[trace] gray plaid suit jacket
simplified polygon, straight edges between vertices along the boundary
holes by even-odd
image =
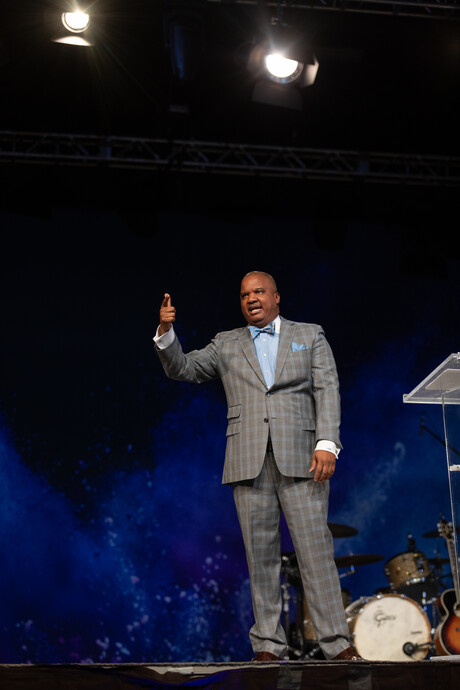
[[[278,469],[286,476],[311,477],[308,472],[316,441],[322,439],[333,440],[340,449],[340,400],[338,379],[334,357],[320,325],[289,321],[281,317],[281,326],[274,385],[267,388],[259,363],[251,335],[247,326],[217,334],[205,348],[184,354],[177,336],[169,347],[157,351],[167,376],[173,379],[198,383],[218,378],[222,380],[227,399],[228,409],[227,446],[222,480],[224,484],[255,478],[260,473],[264,461],[269,432]]]

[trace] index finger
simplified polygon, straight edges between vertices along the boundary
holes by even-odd
[[[161,305],[163,307],[170,307],[171,305],[171,298],[169,294],[167,293],[165,293],[164,298]]]

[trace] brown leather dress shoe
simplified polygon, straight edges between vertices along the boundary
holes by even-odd
[[[352,661],[363,660],[361,656],[351,647],[348,647],[332,659],[334,660],[347,660]]]
[[[279,661],[281,658],[269,652],[262,651],[264,652],[258,652],[255,657],[253,657],[251,661]]]

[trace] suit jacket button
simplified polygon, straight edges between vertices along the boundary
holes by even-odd
[[[270,392],[266,392],[266,396],[269,397],[271,396],[271,393]]]
[[[269,419],[268,418],[264,418],[264,422],[267,423],[269,422]]]

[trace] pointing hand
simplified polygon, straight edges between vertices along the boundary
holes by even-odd
[[[171,296],[166,292],[160,308],[160,320],[159,335],[163,334],[170,330],[172,323],[174,323],[176,310],[171,304]]]

